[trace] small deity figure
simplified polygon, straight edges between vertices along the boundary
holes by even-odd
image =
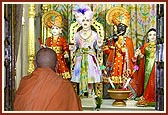
[[[82,96],[87,93],[89,98],[90,97],[94,94],[94,84],[102,81],[102,74],[101,72],[99,63],[96,56],[96,50],[98,50],[102,43],[101,44],[101,40],[96,32],[91,29],[91,26],[93,17],[93,13],[88,5],[80,4],[81,5],[76,5],[73,10],[73,14],[74,14],[76,19],[78,22],[82,27],[82,29],[75,33],[74,37],[75,43],[73,50],[75,51],[75,61],[74,72],[73,72],[71,81],[77,83],[79,83],[79,95]]]
[[[56,52],[57,56],[58,57],[56,57],[58,61],[57,64],[57,68],[56,72],[57,72],[65,79],[70,79],[71,77],[69,71],[69,69],[66,64],[66,58],[69,58],[69,48],[68,43],[67,43],[65,38],[61,35],[62,31],[62,18],[61,14],[55,11],[51,11],[53,10],[47,12],[43,15],[43,19],[44,23],[49,30],[50,28],[51,35],[53,35],[47,38],[46,39],[45,46],[43,45],[42,47],[48,47],[52,49]]]
[[[105,54],[109,56],[108,57],[106,63],[106,69],[108,77],[110,77],[111,80],[114,84],[117,90],[118,89],[122,89],[124,85],[124,81],[126,81],[124,77],[126,77],[125,74],[125,73],[129,73],[127,77],[131,77],[131,79],[128,85],[128,87],[131,91],[130,98],[135,98],[136,96],[136,82],[134,76],[135,75],[130,76],[132,72],[133,74],[134,68],[134,64],[132,60],[132,58],[134,55],[134,48],[133,44],[132,39],[125,35],[125,34],[130,23],[130,15],[128,11],[122,7],[113,7],[107,12],[106,19],[107,23],[110,25],[114,26],[116,32],[118,32],[113,35],[113,38],[108,39],[106,44],[103,49]]]
[[[140,68],[139,69],[137,77],[137,82],[138,82],[137,86],[138,90],[137,92],[138,96],[141,96],[139,101],[137,102],[137,106],[147,106],[150,102],[151,104],[155,102],[155,77],[156,71],[155,73],[156,53],[156,29],[152,28],[151,29],[150,28],[146,34],[146,37],[144,41],[144,44],[139,48],[135,51],[134,60],[135,61],[140,60],[139,65]]]

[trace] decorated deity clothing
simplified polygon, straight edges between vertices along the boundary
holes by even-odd
[[[84,94],[82,93],[88,92],[88,83],[94,83],[101,82],[102,80],[102,75],[98,61],[96,57],[96,54],[95,49],[97,49],[97,40],[99,39],[97,33],[93,31],[92,30],[90,37],[86,39],[84,39],[80,36],[80,32],[77,32],[74,39],[75,39],[76,49],[76,53],[74,59],[75,59],[75,63],[74,70],[71,81],[79,83],[79,95]]]
[[[57,70],[56,70],[62,77],[66,79],[71,78],[69,71],[69,69],[66,64],[66,61],[64,57],[64,54],[69,54],[69,48],[67,43],[66,42],[65,38],[64,38],[61,36],[59,36],[56,41],[52,38],[54,37],[50,37],[46,39],[46,43],[47,47],[51,48],[52,49],[56,52],[57,56],[57,60],[58,60],[57,64],[56,68],[57,66]]]
[[[138,95],[143,95],[143,96],[147,102],[155,102],[155,67],[156,51],[156,44],[153,44],[149,42],[150,43],[145,43],[142,47],[141,45],[140,51],[141,49],[141,55],[143,55],[143,57],[140,61],[139,69],[137,78],[139,79],[137,79],[138,85]]]
[[[123,74],[126,70],[131,69],[129,70],[133,71],[134,63],[132,62],[132,58],[134,55],[134,49],[132,39],[128,37],[124,37],[121,41],[121,39],[115,43],[113,40],[108,42],[108,44],[104,49],[104,53],[108,55],[108,57],[106,63],[106,67],[108,74],[108,75],[112,80],[114,84],[122,84],[123,82]],[[130,82],[131,87],[128,88],[133,91],[131,96],[134,95],[135,97],[136,93],[136,88],[137,90],[136,83],[136,79],[133,74],[133,76]]]

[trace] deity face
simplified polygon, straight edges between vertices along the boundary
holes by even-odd
[[[150,31],[148,34],[148,39],[151,43],[152,42],[156,41],[156,31]]]
[[[91,24],[91,20],[86,18],[86,16],[83,20],[82,18],[82,23],[81,24],[84,30],[88,30],[90,28]]]
[[[126,28],[128,27],[124,24],[121,23],[117,25],[117,33],[121,35],[124,35],[126,32]]]
[[[58,27],[54,25],[53,27],[52,25],[51,32],[53,36],[58,36],[60,34],[61,30],[62,29]]]

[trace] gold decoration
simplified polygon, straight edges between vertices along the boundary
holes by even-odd
[[[46,38],[48,37],[48,32],[49,34],[48,30],[42,22],[42,43],[45,43]],[[45,13],[49,10],[49,6],[51,6],[47,4],[43,4],[42,7],[43,14],[44,13]]]
[[[151,53],[150,52],[150,57],[153,58],[155,57],[156,51],[156,43],[154,42],[150,42],[149,45],[149,49]]]
[[[42,8],[44,13],[46,13],[48,11],[49,7],[49,5],[47,4],[43,4]]]
[[[35,5],[34,4],[30,4],[29,7],[29,13],[28,14],[29,18],[34,18],[35,16]]]
[[[65,79],[70,79],[71,77],[69,72],[63,72],[65,73],[61,73],[61,76]]]
[[[120,23],[122,23],[126,25],[127,26],[129,26],[130,20],[130,14],[129,13],[125,8],[117,6],[118,7],[113,7],[107,12],[106,16],[106,20],[109,25],[114,25],[112,24],[117,25]]]
[[[52,49],[57,53],[63,53],[63,51],[62,47],[58,46],[54,46],[56,47],[48,47]]]
[[[109,89],[108,92],[111,98],[116,100],[112,103],[112,106],[118,106],[119,107],[126,106],[126,102],[124,101],[130,96],[128,95],[132,92],[129,90],[125,90],[119,89],[115,90],[117,89],[113,90],[115,89]]]
[[[46,12],[42,17],[42,23],[48,27],[50,28],[54,25],[55,25],[61,28],[62,26],[62,18],[61,14],[53,10]]]
[[[102,82],[98,83],[95,83],[95,86],[96,92],[95,92],[97,96],[101,96],[102,98],[103,94],[103,86]]]
[[[34,65],[35,49],[35,31],[34,33],[35,29],[34,31],[35,26],[34,28],[35,23],[34,25],[35,10],[35,6],[36,5],[32,4],[30,5],[29,6],[29,26],[28,30],[29,28],[28,33],[28,73],[30,74],[34,69],[35,68]]]

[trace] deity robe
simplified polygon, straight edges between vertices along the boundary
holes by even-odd
[[[156,46],[154,43],[153,45],[150,43],[145,43],[144,45],[140,47],[141,53],[143,56],[144,57],[140,59],[139,71],[138,72],[137,79],[138,85],[137,83],[138,92],[138,96],[144,95],[143,96],[147,102],[155,102],[155,67],[156,51]]]
[[[86,39],[82,38],[81,34],[80,36],[80,32],[81,31],[77,32],[74,38],[75,40],[76,47],[75,61],[74,71],[72,75],[71,81],[79,83],[79,95],[81,95],[88,91],[88,83],[97,83],[102,81],[102,75],[98,61],[96,55],[96,51],[94,50],[98,49],[97,42],[98,39],[101,39],[98,36],[98,34],[96,32],[92,31],[90,36]]]
[[[56,52],[57,56],[57,61],[58,59],[57,64],[57,70],[56,70],[63,78],[67,79],[71,78],[69,71],[69,68],[67,66],[66,61],[64,57],[64,54],[69,54],[69,48],[67,43],[65,39],[66,38],[64,38],[61,36],[60,35],[57,39],[57,41],[53,41],[55,40],[51,37],[47,38],[46,41],[46,46],[52,49]]]
[[[17,91],[16,92],[14,104],[14,110],[17,111],[77,111],[82,110],[81,102],[72,85],[68,80],[65,80],[53,71],[52,69],[48,68],[36,68],[30,75],[26,76],[21,79],[19,87]]]
[[[132,59],[134,55],[134,49],[132,39],[126,36],[121,42],[122,43],[118,43],[122,46],[119,48],[117,48],[113,39],[108,41],[108,43],[104,48],[104,52],[107,56],[108,55],[106,63],[106,69],[108,73],[108,76],[112,79],[113,83],[118,84],[122,84],[123,82],[122,76],[125,70],[130,69],[132,71],[135,64],[132,60]],[[130,94],[130,98],[135,98],[136,96],[136,92],[137,88],[136,83],[136,79],[135,75],[133,75],[131,80],[129,84],[130,84],[131,87],[128,88],[132,91],[132,94]],[[123,53],[122,48],[125,48],[126,51],[124,52]]]

